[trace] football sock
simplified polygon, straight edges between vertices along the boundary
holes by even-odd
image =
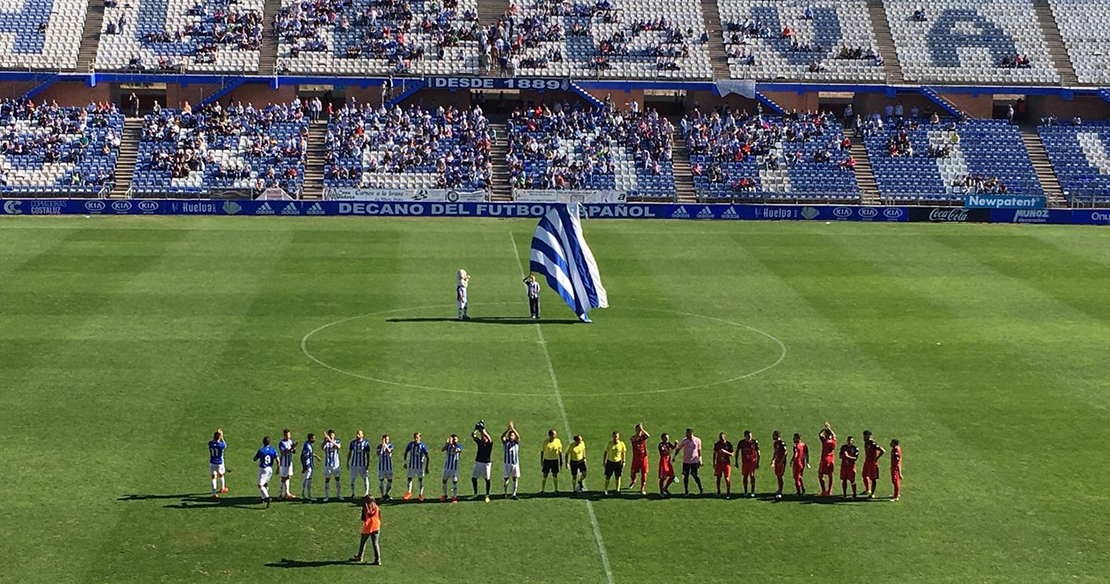
[[[419,478],[421,479],[418,479],[419,483],[419,494],[422,495],[424,494],[424,483],[423,478]]]
[[[607,478],[606,479],[604,485],[604,490],[607,491],[609,490],[611,479]]]
[[[381,495],[384,499],[385,493],[385,484],[384,480],[379,480],[379,490],[381,494]]]
[[[329,481],[326,481],[325,484],[324,498],[329,498],[330,496],[330,488],[331,486]]]
[[[507,495],[508,491],[509,479],[505,479],[503,484],[504,494]]]
[[[559,488],[557,475],[553,478],[553,486],[555,491],[558,491]]]
[[[491,483],[490,479],[485,479],[485,495],[488,496],[490,491]]]
[[[218,479],[214,478],[211,480],[212,488],[212,492],[214,495],[217,491],[217,480]]]
[[[513,482],[512,495],[515,496],[518,494],[518,481],[514,480]]]
[[[219,485],[222,491],[225,487],[226,483],[225,481],[225,477],[221,475],[219,478]]]
[[[456,481],[452,481],[452,496],[456,498],[457,498],[458,492],[458,482]]]
[[[476,477],[472,477],[471,479],[474,496],[478,494],[478,482]],[[487,491],[488,493],[488,489],[487,487]]]
[[[259,487],[260,489],[261,495],[263,499],[269,499],[270,497],[268,489],[268,487],[264,485]]]
[[[443,481],[442,484],[442,488],[443,496],[446,497],[448,492],[447,483],[447,481]]]
[[[547,478],[545,475],[541,480],[541,493],[545,490],[547,482]]]

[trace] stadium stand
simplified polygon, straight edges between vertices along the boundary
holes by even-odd
[[[885,10],[906,81],[937,83],[971,82],[981,84],[1019,83],[1024,84],[1050,84],[1059,82],[1059,75],[1053,64],[1031,0],[934,0],[926,3],[919,0],[884,0]]]
[[[523,0],[522,4],[512,3],[496,28],[503,30],[511,50],[503,64],[495,52],[491,58],[506,75],[519,75],[653,79],[709,79],[712,75],[707,34],[700,3],[665,0],[597,0],[593,2],[562,3],[549,0]]]
[[[862,131],[877,185],[883,199],[888,202],[957,202],[967,194],[986,194],[1040,195],[1044,194],[1017,127],[1002,120],[941,121],[937,123],[921,123],[912,119],[901,120],[889,119],[884,122],[880,116],[874,115],[864,123]]]
[[[1083,83],[1104,85],[1110,83],[1110,4],[1103,0],[1050,0],[1050,6],[1062,39],[1073,64],[1079,82]]]
[[[701,201],[740,200],[814,200],[859,201],[860,193],[850,152],[850,139],[846,139],[841,125],[829,114],[794,114],[786,118],[732,112],[726,108],[720,108],[707,115],[695,111],[683,118],[682,126],[690,156],[695,192]]]
[[[1088,124],[1077,126],[1043,125],[1038,128],[1038,132],[1065,195],[1070,203],[1110,202],[1110,129],[1110,125],[1104,122],[1092,125]]]
[[[22,70],[72,70],[76,67],[83,29],[88,9],[87,2],[79,0],[26,0],[18,3],[8,0],[0,4],[0,8],[12,8],[17,11],[0,13],[0,50],[0,68]]]
[[[438,188],[481,190],[490,187],[491,170],[489,123],[479,106],[465,110],[439,107],[429,111],[416,106],[388,110],[367,104],[360,107],[347,104],[338,110],[329,123],[325,146],[325,188],[397,189],[411,191]]]
[[[173,73],[189,71],[257,72],[264,25],[262,21],[263,0],[127,0],[121,2],[110,0],[105,5],[104,19],[97,52],[96,65],[98,69]]]
[[[507,123],[509,177],[514,189],[548,189],[590,191],[617,191],[645,198],[674,200],[676,194],[672,160],[674,125],[656,112],[621,111],[610,105],[590,110],[580,104],[557,104],[553,106],[535,106],[514,110]]]
[[[91,104],[83,108],[31,103],[25,100],[5,100],[0,103],[0,194],[15,195],[90,196],[111,188],[115,179],[114,173],[124,118],[113,105],[105,104]]]
[[[236,190],[256,193],[276,186],[291,195],[299,192],[303,181],[309,123],[301,109],[285,105],[269,105],[259,110],[250,105],[237,104],[222,108],[217,104],[191,108],[187,105],[180,110],[164,109],[146,116],[139,148],[132,188],[136,195],[160,195],[193,196],[216,193],[221,190]]]
[[[724,39],[731,77],[771,80],[780,78],[819,81],[883,81],[885,76],[872,25],[865,0],[789,0],[782,2],[767,0],[719,0],[718,5],[721,14]]]
[[[478,72],[477,33],[478,29],[476,0],[418,0],[411,2],[399,0],[285,0],[273,26],[279,36],[278,71],[297,73],[327,73],[339,75],[392,74],[434,75],[473,74]]]

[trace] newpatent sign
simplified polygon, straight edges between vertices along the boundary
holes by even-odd
[[[1042,196],[981,195],[966,195],[964,201],[964,207],[978,209],[1043,209],[1046,205],[1046,199]]]

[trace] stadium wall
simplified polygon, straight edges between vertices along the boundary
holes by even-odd
[[[132,199],[127,200],[77,199],[0,199],[0,216],[41,215],[162,215],[253,216],[441,217],[538,218],[547,212],[553,205],[540,203],[440,202],[392,202],[213,200]],[[1006,223],[1097,225],[1110,225],[1110,209],[971,209],[956,207],[920,207],[840,205],[764,205],[599,203],[582,205],[583,213],[591,219],[744,220],[855,222]]]

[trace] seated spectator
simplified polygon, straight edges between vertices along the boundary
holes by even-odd
[[[915,10],[912,17],[913,21],[918,22],[926,22],[928,19],[924,8],[920,8]]]

